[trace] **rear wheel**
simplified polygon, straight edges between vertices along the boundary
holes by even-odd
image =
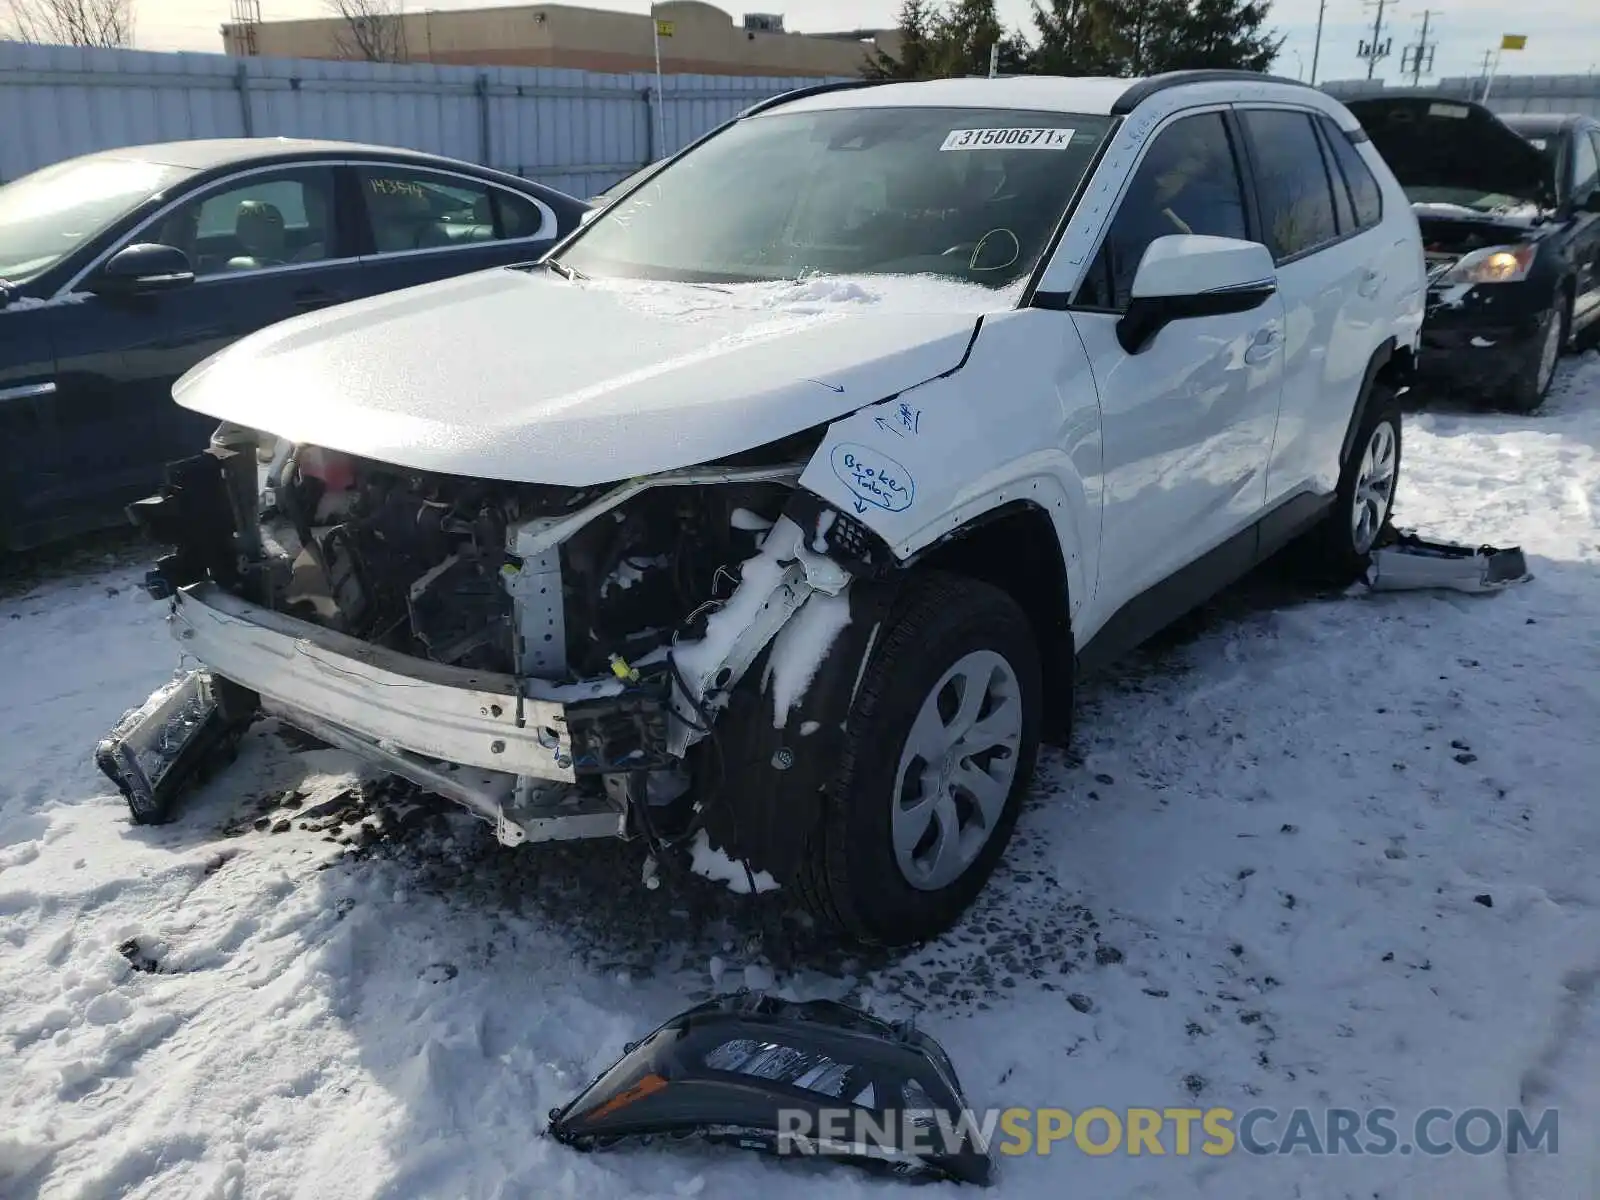
[[[976,896],[1005,849],[1031,779],[1038,747],[1043,693],[1037,646],[1027,617],[1007,593],[984,583],[938,572],[910,580],[885,627],[849,713],[843,759],[828,792],[828,808],[797,879],[798,891],[813,915],[855,940],[888,944],[916,942],[937,934],[953,923]]]
[[[1305,559],[1310,575],[1328,582],[1344,585],[1359,578],[1365,570],[1372,551],[1390,517],[1400,472],[1402,447],[1400,406],[1393,388],[1381,380],[1374,380],[1348,458],[1342,468],[1333,508],[1306,540]]]
[[[1571,323],[1571,306],[1564,294],[1558,293],[1556,301],[1541,320],[1523,368],[1507,394],[1507,407],[1516,412],[1533,412],[1542,405],[1550,389],[1560,356],[1568,340]]]

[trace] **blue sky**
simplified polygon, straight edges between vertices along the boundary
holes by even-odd
[[[1387,7],[1384,23],[1394,38],[1395,55],[1379,65],[1379,74],[1393,79],[1398,74],[1400,46],[1413,40],[1424,6],[1436,6],[1437,74],[1445,75],[1477,74],[1484,50],[1497,44],[1502,33],[1525,33],[1530,38],[1526,52],[1505,55],[1502,71],[1520,73],[1583,73],[1600,69],[1600,15],[1595,15],[1594,0],[1524,0],[1509,6],[1501,0],[1402,0]],[[138,45],[150,49],[220,50],[218,28],[229,12],[229,0],[135,0]],[[891,23],[898,0],[750,0],[745,4],[723,3],[731,11],[781,11],[791,29],[810,31]],[[1366,68],[1355,56],[1357,42],[1371,30],[1372,12],[1358,0],[1328,0],[1319,79],[1362,77]],[[1290,76],[1310,73],[1318,0],[1275,0],[1272,22],[1289,37],[1277,70]],[[260,0],[265,19],[326,15],[325,0]],[[1029,0],[999,0],[1003,19],[1031,31]],[[494,6],[496,0],[405,0],[409,10]],[[648,0],[589,0],[589,6],[645,12]]]

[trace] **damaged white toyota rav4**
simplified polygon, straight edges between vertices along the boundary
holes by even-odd
[[[1401,462],[1396,393],[1414,366],[1426,288],[1422,244],[1407,200],[1344,107],[1316,90],[1261,76],[1199,71],[1141,81],[1027,78],[814,88],[755,106],[625,192],[538,265],[482,273],[300,317],[236,343],[180,380],[176,401],[222,421],[209,450],[172,466],[162,493],[133,507],[135,520],[173,549],[150,576],[184,655],[201,665],[127,716],[96,754],[141,820],[162,820],[177,789],[258,714],[268,714],[467,807],[508,843],[615,835],[724,866],[736,889],[788,886],[820,920],[855,938],[897,943],[937,933],[976,895],[1009,840],[1043,735],[1065,731],[1075,670],[1136,643],[1296,537],[1309,539],[1327,570],[1354,573],[1387,518]]]

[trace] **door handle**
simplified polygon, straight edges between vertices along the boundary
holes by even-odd
[[[6,401],[39,398],[55,395],[58,387],[54,381],[41,382],[0,388],[0,402]]]
[[[312,288],[297,291],[294,296],[294,303],[297,310],[302,311],[311,311],[333,305],[341,302],[342,297],[330,291]]]
[[[1259,365],[1269,360],[1278,351],[1283,338],[1277,329],[1269,327],[1257,331],[1252,343],[1245,352],[1244,357],[1245,362],[1251,365]]]

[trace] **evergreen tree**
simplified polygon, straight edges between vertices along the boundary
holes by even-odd
[[[1168,70],[1191,68],[1227,68],[1268,71],[1280,52],[1284,38],[1264,28],[1270,9],[1270,0],[1190,0],[1187,17],[1163,67]]]
[[[1034,0],[1034,20],[1039,42],[1033,58],[1034,69],[1047,73],[1134,76],[1205,66],[1266,71],[1277,55],[1283,39],[1263,29],[1270,10],[1270,0]]]
[[[934,59],[939,33],[940,14],[928,0],[903,0],[897,19],[901,37],[898,58],[878,49],[862,71],[865,78],[887,80],[916,80],[936,77],[938,72]]]
[[[1117,72],[1108,55],[1104,5],[1096,0],[1048,0],[1048,7],[1039,0],[1034,0],[1033,17],[1037,38],[1030,66],[1037,73],[1071,76],[1113,75]]]
[[[1027,68],[1029,51],[1026,41],[1017,35],[1007,33],[998,16],[995,0],[954,0],[939,18],[940,62],[943,74],[950,76],[988,75],[992,47],[999,47],[997,69],[1003,74],[1017,74]]]
[[[870,79],[909,80],[988,74],[992,46],[999,45],[998,69],[1005,74],[1020,73],[1028,68],[1029,48],[1025,38],[1006,32],[997,14],[995,0],[952,0],[948,7],[939,7],[930,0],[903,0],[898,18],[902,41],[897,56],[878,50],[862,71]]]

